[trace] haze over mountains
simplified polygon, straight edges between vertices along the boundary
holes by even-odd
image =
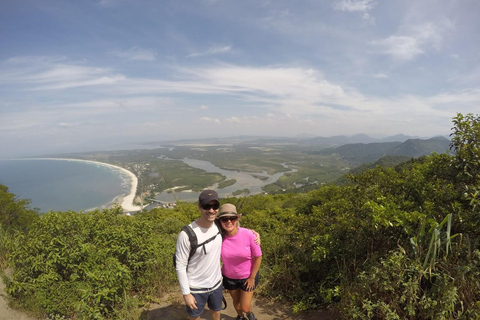
[[[215,137],[192,139],[186,139],[162,141],[153,141],[142,144],[149,147],[162,146],[168,146],[186,144],[273,144],[283,144],[287,143],[292,144],[297,144],[305,146],[323,146],[328,147],[339,146],[347,144],[362,143],[400,142],[404,142],[410,139],[428,139],[415,136],[410,136],[403,134],[399,134],[382,138],[377,138],[371,137],[365,134],[357,134],[352,136],[340,135],[328,137],[309,137],[305,136],[287,137],[257,136],[243,136],[225,137],[219,138]]]

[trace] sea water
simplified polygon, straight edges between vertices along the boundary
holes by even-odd
[[[118,196],[126,196],[130,191],[130,185],[128,177],[125,173],[112,167],[105,166],[90,162],[61,160],[31,159],[22,159],[20,160],[0,160],[0,183],[8,187],[8,191],[14,194],[20,199],[30,199],[30,208],[39,208],[40,212],[57,211],[86,211],[110,206]]]

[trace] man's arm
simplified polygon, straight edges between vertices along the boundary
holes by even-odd
[[[191,309],[198,309],[196,304],[196,300],[190,292],[188,277],[187,273],[188,259],[190,252],[190,241],[187,234],[181,231],[177,239],[176,252],[176,271],[179,282],[184,299],[185,305]]]
[[[255,241],[255,243],[259,245],[261,244],[260,236],[261,235],[254,230],[251,230],[256,237],[254,241]]]
[[[190,251],[190,245],[187,233],[181,231],[177,239],[176,250],[175,254],[176,262],[176,271],[182,293],[185,295],[190,293],[189,281],[188,278],[187,273],[188,259]]]

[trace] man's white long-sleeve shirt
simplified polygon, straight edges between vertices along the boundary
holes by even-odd
[[[222,278],[220,259],[222,240],[218,227],[214,224],[208,228],[202,228],[195,221],[190,224],[197,237],[198,245],[216,235],[216,238],[203,246],[198,247],[192,258],[188,261],[190,250],[190,243],[188,235],[182,231],[177,238],[176,251],[176,270],[182,293],[185,295],[190,293],[190,288],[211,288],[217,284]]]

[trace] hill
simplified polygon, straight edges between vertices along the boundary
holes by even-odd
[[[254,136],[241,136],[218,138],[220,137],[176,140],[168,141],[154,141],[143,143],[143,146],[150,147],[162,147],[186,145],[261,145],[282,144],[312,147],[331,147],[349,144],[364,143],[362,144],[392,142],[404,142],[415,137],[399,134],[382,138],[374,138],[364,134],[357,134],[350,136],[342,135],[323,137],[324,136],[308,137],[303,136],[291,137]]]
[[[368,162],[373,162],[385,156],[401,156],[405,157],[416,158],[434,153],[435,152],[440,154],[445,153],[449,150],[450,141],[446,138],[442,137],[435,137],[427,140],[417,139],[409,139],[404,142],[381,142],[364,144],[364,143],[347,144],[337,147],[332,147],[320,150],[306,151],[310,154],[329,155],[336,155],[354,165],[359,165]]]

